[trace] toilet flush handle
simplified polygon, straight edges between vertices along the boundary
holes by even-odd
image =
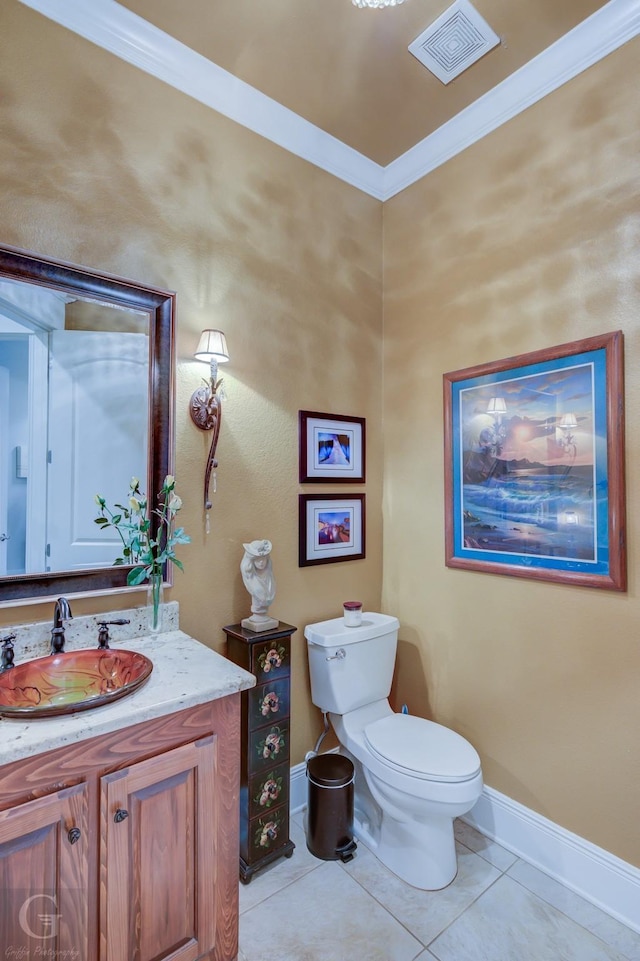
[[[341,660],[346,657],[346,652],[342,647],[336,651],[334,655],[328,656],[327,655],[326,660],[328,661],[336,659]]]

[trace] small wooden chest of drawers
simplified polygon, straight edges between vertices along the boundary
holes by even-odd
[[[247,884],[256,871],[282,856],[290,857],[295,846],[289,837],[289,785],[290,775],[289,752],[291,652],[291,636],[298,629],[281,621],[276,629],[261,633],[250,632],[239,624],[225,627],[227,639],[227,657],[256,676],[257,684],[253,689],[242,692],[241,727],[240,849],[240,880]]]

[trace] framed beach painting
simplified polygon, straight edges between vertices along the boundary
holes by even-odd
[[[616,590],[626,590],[623,360],[623,335],[618,331],[531,353],[444,374],[445,445],[445,523],[446,563],[449,567]]]
[[[365,494],[327,494],[321,497],[313,495],[299,495],[299,567],[365,558]]]
[[[344,482],[365,483],[365,418],[354,417],[301,410],[299,414],[299,483],[328,482]]]

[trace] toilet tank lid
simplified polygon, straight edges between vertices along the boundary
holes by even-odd
[[[332,647],[364,641],[389,633],[396,632],[399,627],[399,620],[394,616],[372,612],[363,612],[361,625],[354,627],[346,626],[343,617],[331,619],[306,626],[304,632],[305,637],[309,644],[325,647]]]

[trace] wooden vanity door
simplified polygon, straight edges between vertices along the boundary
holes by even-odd
[[[140,762],[102,778],[100,904],[100,961],[192,961],[203,956],[212,957],[216,938],[216,858],[217,831],[212,829],[216,822],[215,786],[217,739],[212,735]]]
[[[89,843],[87,820],[88,808],[86,784],[79,785],[0,811],[0,958],[89,958],[88,931],[88,885]]]

